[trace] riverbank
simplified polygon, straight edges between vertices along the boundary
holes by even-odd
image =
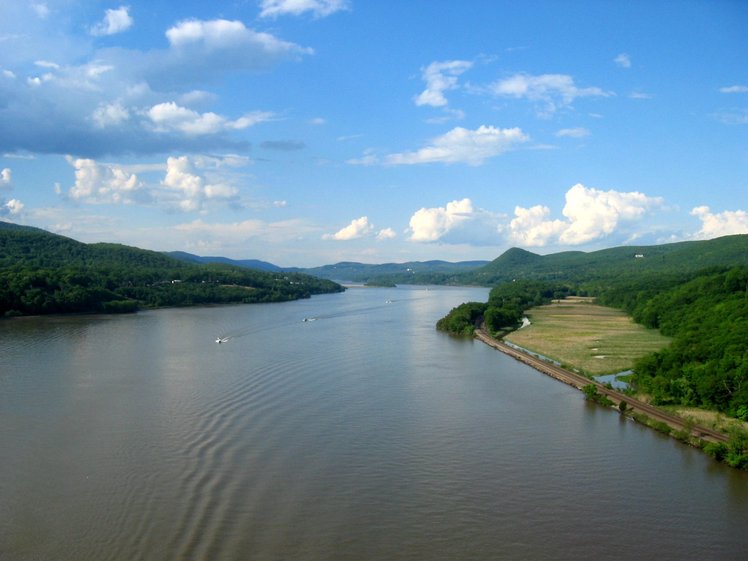
[[[609,400],[611,406],[615,406],[623,413],[637,421],[674,436],[687,443],[701,447],[703,442],[718,443],[726,443],[730,440],[728,436],[720,432],[684,419],[655,407],[647,403],[614,390],[584,376],[520,351],[492,337],[484,328],[475,329],[475,336],[484,343],[512,357],[555,379],[581,390],[593,385],[597,394]]]

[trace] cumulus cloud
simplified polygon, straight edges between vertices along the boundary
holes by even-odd
[[[208,183],[203,175],[196,173],[192,161],[185,155],[180,157],[168,157],[166,167],[166,174],[161,184],[176,196],[178,209],[187,212],[193,212],[203,209],[206,202],[213,200],[231,201],[238,196],[238,188],[225,183]]]
[[[536,205],[530,208],[515,207],[515,218],[510,221],[509,228],[513,242],[526,246],[543,246],[558,238],[569,225],[562,220],[549,220],[551,210],[547,207],[542,205]]]
[[[269,33],[263,32],[258,32],[246,27],[242,21],[221,19],[211,20],[190,19],[181,21],[166,31],[166,36],[171,46],[177,49],[193,53],[198,52],[221,52],[225,55],[234,56],[241,55],[240,50],[245,49],[249,51],[245,55],[259,54],[264,55],[311,54],[312,50],[281,40]]]
[[[629,55],[625,53],[620,53],[622,54],[617,55],[614,59],[615,64],[622,68],[627,68],[625,69],[631,68],[632,65],[631,60]]]
[[[496,156],[529,139],[519,128],[502,129],[483,125],[474,130],[457,127],[443,135],[433,139],[430,145],[413,152],[407,152],[391,154],[386,157],[385,163],[392,165],[407,165],[439,162],[444,163],[464,163],[475,166],[483,164],[485,160]]]
[[[393,239],[397,236],[396,232],[391,228],[384,228],[379,231],[376,236],[376,239],[380,241],[386,240]]]
[[[143,184],[134,173],[130,173],[119,165],[99,163],[91,159],[76,159],[68,156],[67,161],[75,170],[75,184],[70,188],[69,193],[70,198],[92,204],[131,204],[147,196]]]
[[[6,200],[0,197],[0,216],[16,216],[21,214],[23,210],[24,206],[22,202],[18,199],[14,199]]]
[[[215,134],[223,131],[244,129],[272,118],[273,114],[269,112],[259,111],[249,113],[235,120],[230,120],[213,112],[201,113],[180,106],[173,102],[156,104],[147,111],[148,116],[155,126],[155,130],[160,132],[173,131],[178,131],[188,135],[198,135]]]
[[[220,169],[240,167],[247,164],[248,158],[237,156],[198,156],[169,157],[165,164],[137,164],[126,166],[100,162],[90,159],[67,157],[67,161],[75,170],[75,183],[65,194],[60,186],[55,186],[58,194],[76,201],[89,204],[139,204],[186,212],[202,211],[210,205],[219,204],[237,205],[239,190],[232,182],[229,175]],[[144,179],[139,176],[140,171],[146,176],[163,173],[161,181]]]
[[[515,208],[515,218],[509,223],[509,234],[513,241],[529,246],[543,246],[558,243],[566,245],[580,245],[612,234],[625,224],[634,222],[644,217],[649,211],[662,205],[664,201],[658,197],[649,197],[639,192],[604,191],[578,184],[568,190],[565,196],[566,203],[562,212],[566,220],[549,220],[550,211],[547,207],[539,205],[526,209],[519,206]]]
[[[6,200],[6,199],[0,196],[0,216],[15,216],[20,214],[24,207],[23,203],[17,199]],[[4,190],[12,191],[12,173],[10,168],[3,168],[0,172],[0,190],[6,189]]]
[[[499,217],[483,209],[477,208],[469,198],[451,201],[443,207],[421,208],[411,216],[408,229],[410,241],[428,243],[436,242],[453,244],[492,245],[499,241]]]
[[[353,220],[352,219],[351,223],[334,234],[324,234],[323,239],[346,241],[361,238],[366,236],[372,233],[374,229],[373,225],[369,223],[368,217],[364,216]]]
[[[316,18],[320,18],[328,16],[336,12],[349,9],[349,5],[348,0],[261,0],[260,5],[261,11],[259,15],[262,18],[274,18],[285,15],[299,16],[305,13],[309,12]]]
[[[691,211],[691,215],[696,216],[702,223],[701,229],[697,233],[695,237],[702,239],[710,239],[723,236],[737,234],[744,234],[748,233],[748,212],[742,210],[730,211],[724,211],[720,213],[712,213],[708,206],[700,206],[695,208]]]
[[[203,110],[197,112],[193,105],[211,102],[218,98],[205,91],[205,86],[231,74],[266,69],[285,60],[296,60],[312,53],[310,49],[249,28],[238,20],[181,20],[166,31],[167,47],[145,50],[126,48],[94,49],[91,43],[77,43],[74,55],[62,48],[59,54],[44,49],[28,60],[19,59],[15,68],[12,59],[5,60],[0,75],[0,104],[5,107],[0,124],[0,152],[23,152],[69,154],[90,158],[127,153],[202,152],[219,149],[247,149],[247,142],[236,138],[233,133],[268,118],[266,112],[256,111],[234,118]],[[33,28],[35,42],[42,45],[41,35],[58,37],[52,17]]]
[[[116,9],[107,9],[103,20],[95,25],[90,30],[91,35],[98,36],[102,36],[113,35],[125,31],[131,27],[133,23],[133,19],[129,14],[129,7],[125,6],[121,6]]]
[[[472,62],[459,60],[434,62],[422,70],[422,78],[426,83],[426,89],[413,99],[417,106],[427,105],[434,107],[441,107],[446,106],[448,102],[444,94],[445,91],[453,90],[457,88],[458,77],[467,70],[472,67]]]
[[[520,73],[495,82],[488,87],[488,91],[496,96],[530,100],[538,104],[538,115],[542,117],[550,117],[559,109],[570,106],[577,98],[586,97],[606,97],[613,94],[598,87],[579,88],[571,76],[560,74],[545,74],[536,76],[523,73]]]
[[[408,223],[411,233],[410,240],[421,242],[435,242],[462,223],[470,219],[474,211],[472,201],[467,198],[460,200],[450,201],[445,207],[427,208],[422,208],[415,212]]]

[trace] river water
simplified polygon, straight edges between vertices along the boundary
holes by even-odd
[[[487,299],[485,289],[402,287],[394,289],[353,288],[343,293],[283,304],[157,310],[132,315],[35,318],[0,321],[0,559],[4,561],[445,560],[745,560],[748,549],[748,474],[718,465],[699,452],[584,401],[582,394],[474,341],[453,338],[434,330],[434,322],[461,301]],[[215,344],[218,335],[228,336],[226,343]]]

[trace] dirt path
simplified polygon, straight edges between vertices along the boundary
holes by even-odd
[[[585,386],[592,384],[596,386],[599,393],[604,395],[618,407],[621,401],[625,401],[628,409],[644,414],[651,419],[663,422],[675,430],[680,431],[690,429],[690,434],[694,437],[713,442],[728,442],[728,436],[706,427],[691,424],[679,417],[657,408],[649,404],[608,388],[602,384],[579,374],[569,371],[515,349],[492,337],[484,329],[476,329],[475,334],[478,339],[490,346],[558,380],[581,390]]]

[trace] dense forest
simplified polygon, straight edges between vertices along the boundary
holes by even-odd
[[[159,253],[117,244],[86,244],[41,230],[0,222],[0,316],[81,312],[131,312],[143,307],[181,306],[198,304],[239,302],[246,303],[285,301],[308,297],[314,294],[342,291],[342,287],[333,282],[298,273],[269,273],[229,265],[188,263]]]
[[[659,352],[644,357],[636,364],[634,382],[639,390],[651,395],[655,404],[676,404],[714,409],[748,421],[748,267],[735,267],[727,270],[706,271],[683,283],[679,283],[656,292],[649,292],[646,286],[641,286],[641,293],[650,297],[630,298],[631,287],[612,289],[601,295],[600,302],[625,309],[638,322],[646,326],[659,329],[663,334],[673,337],[671,345]]]

